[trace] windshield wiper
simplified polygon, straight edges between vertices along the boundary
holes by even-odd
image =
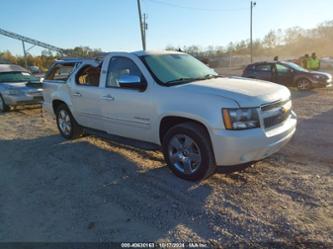
[[[166,82],[166,84],[170,84],[185,83],[192,81],[208,80],[208,79],[224,77],[225,76],[212,74],[208,74],[202,77],[192,78],[188,77],[188,78],[183,77],[185,78],[180,78]]]
[[[201,78],[204,79],[209,79],[216,78],[225,77],[223,75],[215,74],[208,74],[203,77]]]
[[[187,82],[195,80],[197,80],[197,78],[178,78],[178,79],[167,81],[166,84],[170,84],[179,83]]]

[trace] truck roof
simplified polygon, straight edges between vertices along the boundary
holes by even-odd
[[[104,57],[111,53],[111,52],[107,53],[102,53],[94,57],[64,57],[57,60],[56,62],[64,62],[62,63],[70,62],[72,63],[92,60],[97,61],[95,60],[99,61],[103,60]],[[151,55],[173,54],[183,54],[185,53],[176,51],[158,50],[152,50],[146,51],[140,50],[142,51],[126,52],[120,51],[116,51],[114,52],[120,53],[124,53],[133,54],[138,56]]]
[[[155,55],[172,54],[185,54],[182,52],[177,51],[161,50],[150,50],[146,51],[140,50],[141,51],[136,51],[131,53],[134,54],[138,56],[151,55]]]

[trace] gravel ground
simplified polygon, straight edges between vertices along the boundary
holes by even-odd
[[[41,117],[39,109],[21,109],[0,115],[0,241],[94,242],[107,241],[205,241],[217,247],[224,245],[232,245],[236,242],[245,242],[255,246],[267,246],[266,242],[333,242],[333,89],[323,89],[306,92],[293,92],[294,106],[299,118],[298,130],[290,143],[278,153],[254,165],[229,168],[220,167],[215,175],[199,183],[188,182],[177,178],[168,170],[160,152],[146,150],[134,147],[122,140],[112,141],[92,136],[73,141],[66,141],[58,135],[55,124]]]

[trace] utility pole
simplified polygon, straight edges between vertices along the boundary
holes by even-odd
[[[137,0],[138,12],[139,16],[140,28],[141,34],[142,46],[143,50],[146,50],[145,37],[144,28],[142,18],[141,7],[140,0]]]
[[[143,16],[143,24],[144,38],[145,50],[147,47],[147,35],[148,25],[147,23],[148,15],[144,13]]]
[[[251,64],[253,61],[253,37],[252,33],[253,27],[253,7],[257,6],[256,5],[256,2],[252,1],[250,3],[250,50]]]
[[[25,64],[25,68],[28,69],[27,59],[27,55],[25,47],[25,43],[22,39],[22,44],[24,56]]]

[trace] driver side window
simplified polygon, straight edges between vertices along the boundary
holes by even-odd
[[[129,58],[123,57],[112,57],[109,65],[107,78],[106,87],[115,87],[119,88],[118,79],[120,76],[127,75],[131,75],[140,77],[141,80],[143,80],[143,76],[136,64],[131,60]]]
[[[285,74],[289,73],[290,69],[289,71],[289,68],[280,64],[276,64],[276,69],[278,74]]]

